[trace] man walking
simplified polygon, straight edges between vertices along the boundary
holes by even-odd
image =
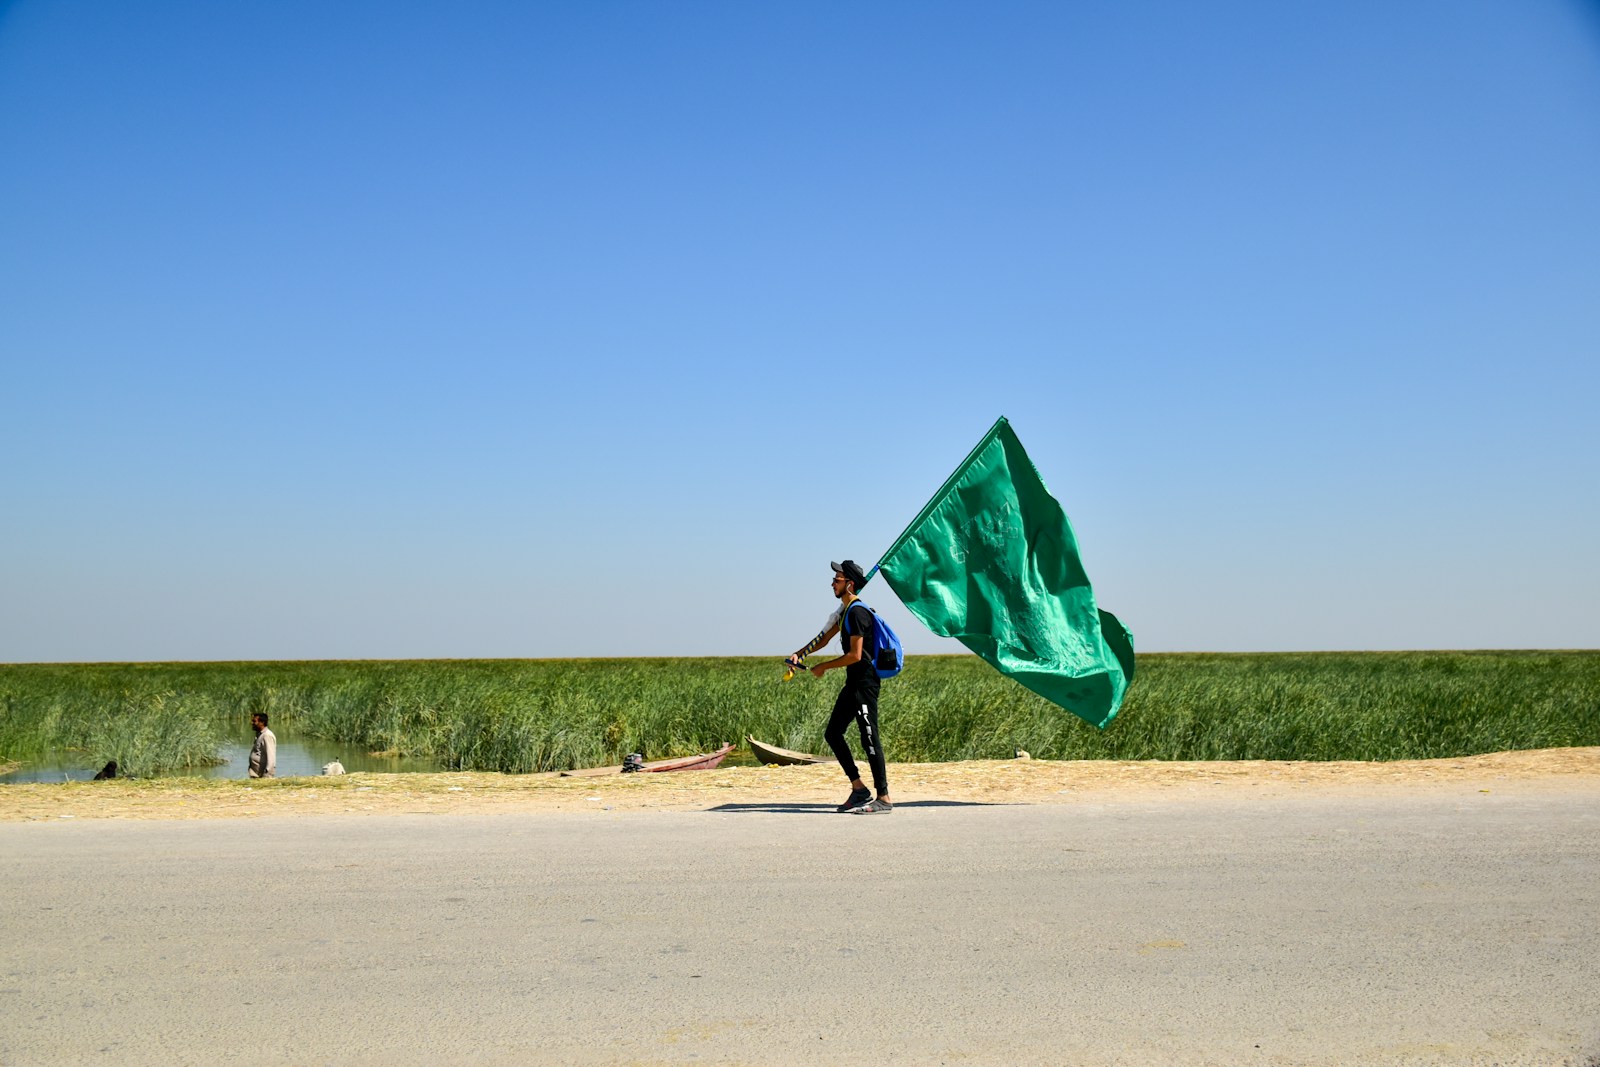
[[[893,809],[888,790],[885,760],[878,731],[878,701],[880,682],[874,663],[865,651],[874,647],[873,638],[877,620],[871,609],[858,601],[857,593],[866,583],[865,575],[853,560],[833,564],[832,594],[841,601],[840,613],[829,620],[828,626],[787,661],[799,668],[804,657],[827,644],[837,632],[842,634],[843,655],[809,668],[819,680],[828,670],[843,667],[846,671],[845,682],[834,704],[825,737],[853,788],[850,795],[837,811],[863,814],[890,813]],[[872,774],[876,799],[860,777],[846,737],[850,721],[855,720]]]
[[[251,725],[257,736],[250,752],[248,764],[248,778],[270,778],[275,776],[276,763],[275,754],[275,736],[267,726],[268,716],[265,712],[251,714]]]

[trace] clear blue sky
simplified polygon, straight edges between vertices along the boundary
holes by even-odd
[[[1100,602],[1126,619],[1143,651],[1600,646],[1600,6],[1575,1],[920,3],[128,3],[25,0],[0,7],[0,661],[784,654],[813,634],[829,610],[829,559],[875,560],[999,414],[1007,415],[1075,526]],[[868,591],[917,653],[959,649],[929,636],[877,581]]]

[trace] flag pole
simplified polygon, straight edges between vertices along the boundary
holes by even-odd
[[[988,446],[1000,429],[1008,423],[1006,417],[1002,415],[955,469],[891,545],[890,549],[883,553],[879,560],[865,576],[863,585],[867,584],[880,569],[883,561],[891,556],[905,540],[923,521],[935,505],[942,500],[953,484],[962,476],[973,459]]]

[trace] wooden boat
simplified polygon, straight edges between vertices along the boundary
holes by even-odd
[[[643,763],[642,772],[662,772],[712,769],[718,766],[734,748],[734,744],[728,743],[713,752]],[[561,776],[592,777],[622,774],[622,765],[572,770],[560,772]]]
[[[829,761],[814,755],[793,751],[765,744],[748,735],[746,741],[759,762],[764,765],[774,764],[781,765],[807,765],[824,763]]]

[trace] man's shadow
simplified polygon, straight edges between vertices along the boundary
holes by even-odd
[[[820,803],[728,803],[704,809],[709,812],[734,813],[823,814],[839,814],[836,804]],[[1015,806],[998,803],[942,800],[895,802],[894,809],[920,809],[964,807]]]

